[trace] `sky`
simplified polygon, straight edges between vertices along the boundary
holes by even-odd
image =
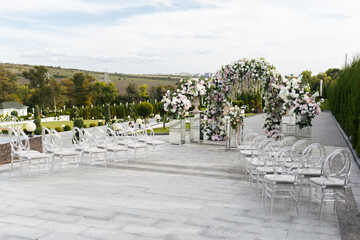
[[[30,0],[0,0],[0,62],[64,67],[98,71],[145,74],[189,72],[193,73],[216,72],[221,66],[243,58],[252,58],[263,57],[275,66],[281,74],[299,74],[304,70],[310,70],[315,74],[325,71],[329,68],[340,68],[344,66],[346,52],[350,60],[360,52],[360,0],[176,0]]]

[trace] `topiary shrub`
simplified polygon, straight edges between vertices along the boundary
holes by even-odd
[[[98,122],[98,126],[103,126],[104,125],[103,122]]]
[[[40,117],[36,117],[38,118],[34,119],[34,122],[37,127],[40,127],[41,125],[41,121]]]
[[[45,116],[48,116],[49,114],[50,113],[46,110],[43,110],[42,114]]]
[[[39,126],[39,128],[38,126],[34,132],[35,135],[41,135],[42,133],[42,126]]]
[[[94,123],[90,123],[90,127],[95,127],[97,125]]]
[[[39,106],[37,105],[35,105],[34,114],[34,118],[36,119],[39,115]]]
[[[14,109],[11,113],[11,116],[18,116],[18,112],[15,110]]]
[[[8,134],[8,130],[2,130],[3,135],[4,134]]]
[[[87,125],[85,123],[83,128],[87,128]]]
[[[239,108],[240,107],[244,105],[244,101],[240,100],[238,102],[237,100],[238,103]]]
[[[63,131],[62,127],[55,127],[55,130],[58,132],[63,132]]]
[[[140,116],[145,119],[150,116],[150,115],[153,111],[153,107],[152,104],[151,104],[147,102],[143,102],[139,104],[138,104],[136,108],[136,113]]]
[[[64,131],[68,131],[72,130],[72,127],[69,125],[65,125],[64,130]]]
[[[83,128],[84,126],[84,120],[82,118],[78,118],[74,120],[74,127]]]

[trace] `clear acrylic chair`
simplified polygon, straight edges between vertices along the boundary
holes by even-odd
[[[58,166],[58,171],[62,171],[64,167],[69,168],[80,167],[82,153],[74,148],[64,148],[62,144],[62,139],[60,135],[56,130],[52,129],[51,132],[51,139],[53,148],[50,150],[53,154],[52,171],[56,171],[56,167]]]
[[[323,211],[323,208],[326,202],[334,202],[334,211],[336,210],[335,203],[338,202],[342,202],[345,204],[346,212],[349,221],[349,203],[347,197],[348,183],[348,179],[351,171],[352,161],[352,155],[347,151],[342,149],[338,149],[327,156],[322,168],[321,177],[310,178],[310,198],[309,205],[313,200],[319,202],[320,206],[319,218],[321,219]]]
[[[299,156],[291,147],[287,147],[281,149],[276,155],[273,159],[273,165],[272,163],[273,173],[271,174],[266,174],[264,177],[264,205],[266,205],[266,198],[270,198],[270,215],[272,215],[274,204],[275,199],[285,199],[294,200],[296,209],[297,215],[299,215],[299,202],[300,190],[297,175],[297,168],[289,167],[285,165],[290,159],[295,167],[300,160]]]
[[[295,144],[296,140],[297,139],[293,136],[288,136],[284,138],[280,141],[280,142],[281,147],[291,147]]]
[[[111,128],[107,128],[105,131],[105,141],[97,146],[97,147],[105,149],[107,151],[106,164],[107,166],[109,162],[112,162],[114,167],[115,167],[118,162],[126,162],[128,165],[128,149],[126,146],[120,145],[118,143],[118,138],[116,134]]]
[[[104,132],[98,127],[94,127],[91,135],[87,129],[81,129],[82,155],[83,153],[82,160],[82,165],[84,164],[90,166],[98,166],[103,165],[105,168],[107,163],[106,158],[106,153],[107,153],[106,149],[97,147],[100,144],[102,144],[105,136]]]
[[[147,138],[145,142],[148,145],[152,147],[153,156],[156,153],[163,154],[161,155],[165,154],[165,142],[163,141],[158,140],[155,138],[155,134],[153,129],[151,126],[147,125],[146,127],[147,131],[145,132],[149,131],[149,134],[147,134]]]

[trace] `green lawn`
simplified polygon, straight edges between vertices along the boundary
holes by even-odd
[[[57,127],[62,127],[60,126],[64,125],[62,124],[71,126],[72,129],[73,125],[73,121],[55,121],[51,122],[41,122],[41,126],[46,127],[50,129],[53,129]],[[99,120],[84,120],[84,125],[85,123],[88,128],[90,124],[91,123],[96,123],[94,124],[98,125]],[[103,124],[105,123],[105,120],[102,120]],[[23,127],[25,128],[25,124]]]

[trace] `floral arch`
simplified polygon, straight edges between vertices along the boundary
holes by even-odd
[[[205,120],[203,123],[203,130],[211,140],[222,140],[225,135],[225,117],[231,104],[232,100],[235,100],[236,92],[250,92],[260,90],[265,101],[264,110],[266,112],[266,116],[264,128],[268,130],[279,129],[283,112],[283,102],[279,97],[279,89],[274,85],[278,85],[281,80],[281,75],[276,71],[275,67],[262,58],[258,59],[248,59],[244,58],[233,63],[222,66],[222,67],[208,83],[208,94],[206,99],[208,107],[205,113]]]

